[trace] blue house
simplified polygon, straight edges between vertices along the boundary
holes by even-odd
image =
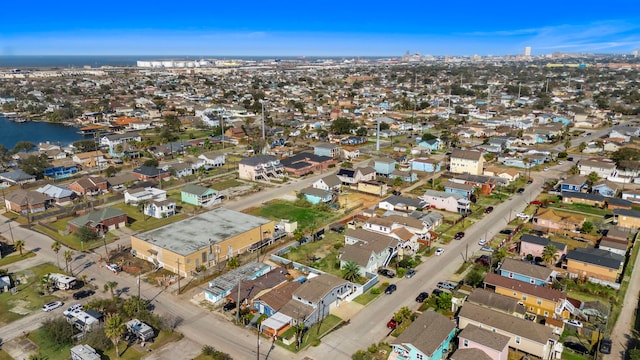
[[[395,170],[392,174],[388,175],[390,179],[394,179],[399,178],[403,181],[407,182],[412,183],[418,180],[418,178],[417,174],[413,172]]]
[[[411,170],[417,171],[430,172],[430,173],[437,172],[441,171],[441,166],[440,161],[428,158],[419,158],[410,160],[411,166]]]
[[[266,315],[270,317],[279,311],[286,303],[292,299],[292,293],[302,285],[306,278],[303,278],[304,281],[290,281],[267,292],[253,300],[253,308],[258,312]]]
[[[592,186],[592,193],[598,193],[603,196],[608,197],[614,197],[620,188],[617,184],[606,180],[601,180],[593,185]]]
[[[72,176],[78,172],[77,164],[74,164],[51,166],[44,170],[44,176],[48,178],[55,179],[55,180],[68,178]]]
[[[388,158],[383,158],[379,159],[376,159],[374,163],[374,170],[375,168],[377,174],[381,175],[385,175],[387,176],[393,173],[395,169],[396,161],[392,159]]]
[[[327,143],[318,143],[313,146],[314,150],[314,154],[320,156],[324,156],[334,158],[339,157],[340,153],[341,153],[341,149],[338,145]]]
[[[552,269],[547,267],[535,265],[528,262],[523,261],[505,257],[500,268],[500,275],[504,277],[539,286],[546,286],[553,279],[555,271]]]
[[[311,204],[316,205],[320,203],[327,203],[332,201],[334,196],[332,192],[324,190],[310,187],[300,190],[300,194],[304,196],[306,200],[310,202]]]
[[[561,186],[560,190],[570,192],[581,192],[587,189],[587,179],[583,176],[575,175],[561,182]]]
[[[396,340],[391,343],[393,353],[390,357],[398,360],[440,360],[446,358],[449,351],[451,342],[456,333],[456,323],[447,317],[432,310],[429,310],[420,315]]]
[[[439,139],[432,139],[424,141],[420,138],[416,138],[417,145],[418,147],[430,150],[431,151],[437,151],[442,149],[443,145],[442,141]]]
[[[469,199],[475,190],[475,186],[471,184],[462,183],[458,183],[450,181],[446,181],[444,184],[445,192],[450,193],[462,195],[465,199]]]

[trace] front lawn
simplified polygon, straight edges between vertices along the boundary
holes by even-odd
[[[371,287],[367,292],[360,295],[354,299],[354,303],[355,302],[362,305],[366,305],[375,299],[380,296],[380,295],[383,291],[378,287]]]
[[[70,351],[72,345],[60,345],[50,340],[50,336],[47,335],[45,329],[41,327],[32,332],[27,335],[28,338],[35,343],[38,347],[38,352],[41,354],[46,355],[48,360],[68,360]]]
[[[37,225],[33,226],[33,229],[48,236],[61,243],[75,250],[83,251],[96,248],[105,245],[101,238],[90,242],[83,242],[77,237],[72,234],[67,234],[67,222],[73,218],[66,218],[47,224],[47,226]],[[114,234],[107,233],[106,238],[107,243],[112,242],[115,238]]]
[[[296,349],[296,345],[295,341],[289,345],[285,345],[280,341],[276,342],[281,345],[290,351],[295,352],[305,348],[310,345],[315,346],[319,345],[321,339],[324,335],[342,322],[342,319],[332,314],[330,314],[319,324],[314,325],[306,331],[303,337],[300,349]],[[318,332],[318,326],[320,329]]]
[[[119,209],[127,213],[128,219],[128,227],[136,231],[146,231],[158,228],[165,225],[179,221],[186,218],[187,216],[184,212],[165,218],[158,219],[143,214],[134,206],[123,203],[119,203],[111,207]]]
[[[184,336],[183,334],[178,332],[165,330],[161,330],[158,335],[154,340],[152,344],[149,346],[152,350],[156,350],[171,342],[176,342],[182,339]]]
[[[53,272],[61,273],[61,271],[51,264],[47,263],[22,271],[16,273],[15,278],[21,281],[17,288],[18,292],[14,295],[9,292],[0,293],[0,325],[4,325],[21,318],[35,311],[41,311],[42,306],[49,301],[58,300],[57,296],[51,295],[42,296],[40,293],[40,281],[43,275]]]

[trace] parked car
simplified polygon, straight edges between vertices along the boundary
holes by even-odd
[[[235,309],[237,305],[236,302],[232,301],[228,301],[223,307],[223,311],[229,311]]]
[[[419,293],[415,300],[416,302],[420,302],[421,303],[425,301],[428,297],[430,295],[426,292],[423,292]]]
[[[580,321],[572,319],[568,320],[565,320],[564,322],[575,327],[582,328],[583,326],[583,325]]]
[[[494,207],[492,206],[488,206],[485,210],[485,214],[487,214],[491,213],[494,209]]]
[[[530,202],[530,205],[535,205],[539,206],[543,204],[542,201],[536,200],[534,200]]]
[[[44,305],[43,304],[42,310],[46,312],[48,312],[60,307],[63,305],[63,302],[59,301],[52,301],[54,302],[50,302]]]
[[[612,341],[611,339],[602,339],[600,343],[600,352],[604,354],[609,354],[611,353]]]
[[[459,232],[455,234],[454,239],[457,240],[461,240],[465,235],[465,233],[463,232]]]
[[[82,304],[75,304],[71,306],[64,311],[63,310],[63,315],[65,315],[65,316],[78,310],[80,310],[84,307],[83,306]]]
[[[531,178],[527,180],[527,184],[532,184],[533,182],[533,178],[532,180]]]
[[[546,172],[550,170],[548,169],[550,168],[546,167],[542,170]]]
[[[449,282],[438,282],[437,285],[438,288],[443,289],[450,290],[454,290],[456,287],[456,285]]]
[[[444,293],[443,290],[439,289],[434,289],[433,291],[432,289],[431,296],[434,297],[439,297],[440,295],[440,294]]]
[[[387,328],[392,329],[390,330],[395,330],[397,326],[397,322],[393,317],[392,320],[391,318],[387,324]]]
[[[573,342],[565,342],[563,345],[577,353],[581,354],[585,354],[589,352],[589,350],[586,346],[579,343]]]
[[[495,250],[489,246],[484,246],[479,250],[488,252],[493,253]]]
[[[435,252],[435,255],[438,256],[442,255],[444,253],[444,249],[442,248],[437,248]]]
[[[501,234],[510,235],[513,233],[513,230],[509,229],[504,229],[500,231]]]
[[[516,216],[517,218],[524,219],[528,220],[529,219],[529,215],[528,215],[524,213],[520,212],[521,213],[517,213]]]
[[[122,269],[119,265],[111,263],[110,263],[106,265],[106,268],[115,273],[122,271]]]
[[[483,246],[487,244],[487,240],[485,239],[480,239],[478,243],[478,245],[479,245]]]
[[[416,271],[413,269],[409,269],[405,275],[406,278],[411,278],[415,275]]]
[[[569,157],[568,156],[567,161],[573,162],[574,160],[574,158],[573,157]]]
[[[481,256],[475,260],[475,263],[484,266],[489,266],[491,262],[491,257],[487,255],[483,255]]]
[[[558,165],[562,165],[565,163],[563,161],[559,161],[558,164]]]
[[[517,193],[521,194],[524,193],[525,189],[523,188],[519,188],[518,190],[517,188]]]
[[[394,284],[389,284],[385,290],[385,294],[391,294],[397,290],[397,286]]]
[[[388,269],[380,269],[379,271],[378,269],[378,274],[382,275],[389,278],[393,278],[395,277],[395,273],[392,271]]]
[[[84,289],[86,290],[81,290],[73,294],[73,299],[77,300],[85,298],[94,294],[96,293],[92,290],[90,290]]]

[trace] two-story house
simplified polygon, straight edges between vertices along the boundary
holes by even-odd
[[[476,188],[473,184],[454,182],[447,179],[443,185],[446,193],[458,194],[462,196],[466,199],[470,199]]]
[[[410,160],[411,170],[416,171],[428,172],[430,173],[439,172],[441,169],[441,162],[437,160],[429,158],[418,158]]]
[[[206,152],[199,155],[198,158],[202,163],[205,168],[215,167],[219,167],[224,165],[226,161],[226,154],[219,152]]]
[[[87,152],[75,154],[72,158],[75,163],[79,165],[82,169],[105,168],[108,164],[109,160],[109,156],[106,154],[104,154],[100,151],[90,151],[92,152]]]
[[[199,185],[191,184],[186,184],[181,190],[181,201],[185,203],[197,206],[209,206],[220,201],[218,194],[216,190],[205,187]]]
[[[568,274],[573,277],[584,277],[595,283],[599,283],[617,288],[619,288],[618,281],[622,272],[625,257],[615,253],[600,249],[590,248],[578,248],[568,252],[566,257]]]
[[[471,202],[462,195],[455,193],[450,193],[433,190],[426,190],[424,195],[419,198],[429,206],[434,208],[457,213],[465,213],[469,212]]]
[[[340,156],[341,152],[341,148],[338,145],[329,143],[318,143],[313,146],[314,152],[314,154],[320,156],[324,156],[332,158],[336,158]]]
[[[467,150],[455,149],[452,153],[450,157],[450,162],[449,167],[451,172],[460,174],[467,173],[475,175],[479,175],[483,173],[484,162],[484,158],[481,152],[477,151]]]
[[[108,189],[108,183],[105,177],[99,176],[85,176],[70,184],[68,187],[77,194],[82,196],[91,195],[91,196],[100,194],[105,193]]]
[[[175,215],[176,211],[176,202],[171,199],[167,199],[163,200],[151,200],[144,204],[143,208],[143,212],[145,215],[160,219],[168,217]]]
[[[616,164],[611,161],[593,160],[580,160],[577,164],[580,171],[580,175],[587,176],[593,172],[595,172],[600,178],[605,179],[614,174],[616,170]]]
[[[561,291],[545,286],[540,286],[492,273],[488,273],[484,281],[485,288],[492,289],[499,294],[518,299],[526,307],[529,314],[553,318],[558,317],[568,319],[570,316],[570,311],[565,309],[566,295]]]
[[[334,191],[339,192],[341,188],[342,182],[337,175],[332,174],[324,177],[314,182],[312,185],[313,188],[319,189],[327,191]]]
[[[304,322],[307,326],[312,326],[328,316],[332,308],[337,306],[348,296],[353,293],[356,287],[353,283],[333,275],[325,273],[309,279],[299,287],[292,292],[292,300],[312,308],[312,312],[305,317]],[[286,314],[290,316],[295,314]]]
[[[374,181],[376,178],[376,170],[371,167],[365,167],[361,168],[351,169],[342,168],[338,170],[337,176],[341,180],[343,184],[350,185],[354,185],[361,181]]]
[[[124,146],[117,146],[133,142],[140,142],[142,138],[139,132],[135,131],[131,131],[123,133],[117,133],[106,135],[100,138],[100,146],[108,147],[109,151],[109,155],[113,157],[119,157],[123,155]]]
[[[509,346],[508,346],[510,338],[504,335],[469,323],[458,335],[458,349],[450,356],[449,360],[468,360],[472,359],[477,360],[508,360]]]
[[[548,267],[535,265],[528,262],[523,261],[510,258],[504,258],[499,269],[499,275],[538,286],[545,286],[551,283],[555,277],[556,273],[555,271]]]
[[[586,191],[588,186],[586,177],[579,175],[575,175],[561,181],[560,186],[560,191],[565,192],[581,192]]]
[[[366,272],[375,273],[379,268],[387,266],[393,257],[397,255],[399,248],[399,241],[393,237],[363,229],[348,229],[345,234],[345,245],[340,256],[340,264],[342,269],[348,261],[356,263],[360,266],[360,275],[364,276]]]
[[[552,241],[548,238],[527,234],[523,234],[520,239],[519,250],[519,254],[524,257],[530,255],[535,258],[536,257],[541,257],[545,248],[549,245],[551,245],[557,249],[556,256],[559,259],[566,255],[567,251],[567,245],[562,243]]]
[[[270,177],[277,178],[285,177],[284,176],[285,171],[283,166],[275,156],[269,155],[260,155],[248,158],[244,158],[240,161],[238,169],[239,173],[239,178],[242,179],[251,181],[260,180],[264,180],[268,181]]]
[[[423,313],[414,320],[395,340],[391,342],[392,352],[388,358],[392,360],[440,360],[446,358],[450,349],[451,342],[455,336],[457,328],[455,322],[443,315],[432,310]]]
[[[380,158],[374,160],[374,168],[377,174],[379,175],[388,176],[394,172],[395,170],[396,162],[394,159],[388,158]]]

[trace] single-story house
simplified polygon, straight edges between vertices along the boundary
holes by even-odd
[[[432,310],[429,310],[418,316],[396,339],[391,342],[392,352],[390,358],[401,360],[412,360],[416,359],[431,360],[438,360],[445,359],[450,349],[451,342],[455,336],[457,328],[455,322],[443,315]]]
[[[191,184],[186,184],[181,190],[181,202],[197,206],[207,206],[219,202],[218,193],[216,190],[205,187],[199,185]]]
[[[109,207],[106,207],[90,213],[73,219],[68,222],[68,229],[69,233],[73,233],[78,229],[82,227],[88,227],[98,234],[101,235],[111,230],[126,226],[128,217],[126,213],[118,209]]]

